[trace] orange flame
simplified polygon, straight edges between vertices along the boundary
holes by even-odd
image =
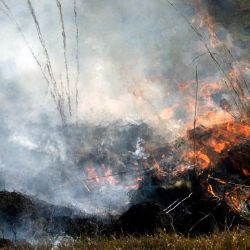
[[[207,189],[208,193],[210,193],[213,197],[217,197],[217,196],[214,191],[212,186],[209,184]]]
[[[100,180],[98,176],[94,167],[90,166],[88,166],[87,168],[86,166],[87,176],[88,174],[88,179],[91,180],[96,181],[98,184],[100,181]]]

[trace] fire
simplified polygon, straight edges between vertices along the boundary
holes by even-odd
[[[178,90],[182,93],[187,92],[185,91],[190,91],[190,90],[193,84],[194,86],[195,82],[196,81],[191,80],[193,81],[188,81],[180,83],[177,83]]]
[[[90,166],[88,166],[87,168],[86,166],[87,177],[88,175],[88,180],[92,181],[92,180],[97,182],[98,183],[100,182],[100,178],[98,176],[94,167]]]
[[[137,165],[134,166],[134,171],[132,176],[129,172],[129,177],[126,182],[122,182],[120,178],[122,174],[126,174],[126,172],[114,172],[111,167],[105,165],[104,163],[100,165],[96,165],[91,162],[89,163],[88,163],[84,170],[86,174],[86,179],[83,180],[83,184],[87,191],[90,192],[94,189],[98,188],[102,189],[103,186],[117,186],[122,187],[126,190],[138,189],[139,186],[143,178],[139,169]],[[154,165],[154,166],[160,170],[160,166]],[[159,173],[157,169],[157,174]]]
[[[107,177],[106,179],[109,184],[116,185],[118,182],[114,177],[111,169],[107,169],[104,176]]]
[[[209,180],[210,179],[215,180],[219,183],[224,185],[228,183],[224,180],[217,178],[211,177],[211,175],[208,175]]]
[[[215,27],[213,18],[207,13],[208,14],[204,15],[204,22],[206,23],[208,30],[208,31],[210,35],[210,46],[213,48],[217,47],[216,46],[216,38]]]
[[[137,177],[136,180],[138,183],[142,181],[143,180],[142,177]]]
[[[179,106],[177,105],[172,106],[174,107],[169,107],[164,109],[160,114],[161,119],[163,119],[167,120],[172,117],[175,111],[175,109]]]
[[[248,168],[242,167],[242,170],[245,176],[250,177],[250,169],[249,171],[250,168]]]
[[[200,161],[199,161],[201,168],[205,169],[206,168],[209,166],[210,162],[210,161],[209,157],[205,154],[199,151],[197,151],[195,155]]]
[[[208,193],[210,193],[213,197],[217,197],[217,196],[214,191],[212,186],[209,184],[207,188]]]
[[[246,141],[250,141],[250,125],[242,122],[231,121],[224,123],[215,125],[211,128],[201,127],[197,127],[194,135],[192,130],[189,136],[190,142],[188,150],[183,154],[184,158],[191,163],[195,161],[195,167],[198,172],[196,173],[203,173],[204,169],[208,169],[209,171],[216,167],[221,167],[218,164],[223,155],[227,157],[240,157],[242,151],[236,152],[233,156],[229,153],[232,148],[239,146],[239,150],[241,150],[241,145],[245,145]],[[247,204],[249,197],[249,187],[236,183],[213,177],[208,173],[207,181],[204,181],[204,185],[208,193],[214,197],[225,199],[229,206],[236,211],[242,211],[245,201]],[[243,160],[237,159],[232,160],[233,168],[234,168],[247,177],[250,177],[250,169]],[[247,153],[247,148],[242,150],[243,157],[248,157]],[[210,179],[217,182],[213,184],[208,183]],[[194,143],[194,136],[195,134],[195,144]],[[214,169],[212,173],[216,173]],[[215,189],[215,185],[219,187]],[[194,144],[196,149],[194,151]]]
[[[190,160],[192,163],[194,159],[196,161],[195,165],[198,165],[200,169],[205,169],[209,167],[210,166],[210,162],[211,162],[208,156],[201,151],[197,150],[199,151],[190,151],[183,154],[184,158],[186,158]]]
[[[241,137],[245,138],[250,139],[250,125],[246,124],[236,123],[228,123],[226,129],[228,133],[232,133],[232,140],[234,140],[235,141],[237,137],[241,136]]]
[[[162,177],[166,175],[165,171],[161,168],[160,164],[155,160],[154,159],[153,169],[155,170],[156,174],[158,177]]]
[[[213,138],[209,141],[210,146],[213,148],[216,153],[220,153],[225,149],[228,144],[228,142],[220,142]]]
[[[216,124],[220,124],[226,121],[228,122],[233,121],[233,119],[231,115],[221,110],[216,111],[218,112],[210,111],[206,111],[201,115],[198,117],[197,118],[197,124],[201,124],[206,127],[209,128],[213,127]]]
[[[240,62],[240,69],[236,68],[232,63],[232,69],[225,73],[220,79],[207,77],[203,79],[199,79],[199,86],[196,91],[197,81],[191,79],[181,82],[176,82],[176,89],[181,98],[181,103],[176,103],[171,106],[165,106],[157,113],[157,117],[164,121],[169,120],[181,113],[185,113],[187,120],[184,119],[182,126],[184,128],[180,133],[186,140],[186,133],[185,129],[189,130],[187,146],[180,157],[182,161],[171,173],[166,171],[156,159],[149,161],[146,158],[142,163],[142,169],[140,169],[140,164],[135,160],[132,164],[133,179],[123,187],[126,189],[137,189],[143,180],[142,172],[153,172],[153,175],[162,179],[168,174],[174,176],[186,172],[190,166],[200,173],[213,171],[222,155],[229,151],[232,147],[243,144],[250,139],[250,125],[241,121],[249,119],[246,115],[242,114],[234,116],[235,106],[231,95],[233,91],[229,85],[238,92],[241,99],[249,102],[250,98],[244,92],[239,83],[242,79],[242,74],[250,74],[250,67],[248,62]],[[200,19],[193,18],[192,23],[196,24],[200,22],[199,28],[209,32],[210,48],[217,48],[220,44],[216,35],[216,26],[214,20],[207,11],[202,10],[200,0],[194,0]],[[104,182],[113,185],[120,185],[119,177],[114,176],[112,169],[102,165],[102,172],[99,177],[95,167],[87,167],[88,178],[99,184]],[[148,99],[148,94],[153,95],[150,87],[145,87],[143,81],[135,80],[135,84],[130,88],[132,97],[138,101],[144,102],[143,109],[152,108],[152,110],[156,110]],[[240,201],[239,194],[234,190],[224,194],[228,203],[236,210],[240,210],[242,205]],[[212,196],[218,198],[223,198],[218,188],[207,182],[204,186],[208,193]],[[220,178],[212,178],[216,181],[216,185],[220,185],[226,188],[231,185],[228,181]],[[145,81],[156,83],[164,79],[162,76],[149,76]],[[250,177],[250,168],[246,165],[239,166],[240,170],[246,177]],[[194,123],[194,108],[197,104],[197,115]],[[246,197],[242,195],[242,200]]]
[[[234,68],[229,72],[229,76],[234,79],[236,80],[237,79],[241,76],[241,74],[239,70],[240,69]]]
[[[104,164],[101,164],[101,167],[97,169],[102,170],[102,175],[98,175],[97,171],[96,171],[95,167],[90,164],[90,165],[87,166],[85,170],[87,174],[87,181],[91,183],[96,182],[94,183],[100,184],[101,182],[105,182],[110,184],[111,185],[116,185],[118,182],[118,180],[116,180],[114,175],[111,169],[106,167]]]
[[[200,89],[200,94],[203,98],[208,99],[209,99],[209,102],[213,94],[217,93],[222,90],[223,90],[223,88],[220,81],[216,81],[214,82],[204,82]]]
[[[228,205],[229,203],[235,210],[240,211],[241,211],[241,208],[242,206],[238,195],[233,190],[230,192],[226,192],[226,200],[228,201]]]
[[[178,166],[177,166],[172,173],[173,175],[173,176],[181,174],[187,171],[190,167],[187,165],[182,164]]]
[[[228,198],[233,205],[234,208],[239,211],[241,210],[241,207],[239,201],[236,197],[230,196],[232,197]]]
[[[195,5],[196,11],[198,15],[200,18],[200,22],[199,27],[202,28],[207,28],[210,38],[210,46],[213,48],[215,48],[217,44],[217,40],[215,30],[215,23],[213,18],[209,14],[207,10],[203,11],[201,9],[201,1],[199,0],[195,0],[194,5]]]

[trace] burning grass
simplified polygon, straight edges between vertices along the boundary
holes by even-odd
[[[166,142],[160,147],[158,139],[156,145],[152,142],[154,135],[141,133],[137,127],[124,131],[119,127],[120,133],[112,134],[117,127],[95,129],[92,137],[83,136],[84,127],[66,124],[68,116],[64,113],[68,105],[69,117],[75,114],[77,119],[79,71],[77,9],[74,0],[74,11],[77,47],[76,52],[77,75],[74,94],[75,100],[75,113],[71,108],[70,82],[66,49],[66,37],[61,2],[56,0],[60,16],[63,44],[66,82],[61,84],[65,90],[61,93],[54,76],[49,56],[32,3],[27,1],[47,62],[47,72],[43,71],[39,62],[31,51],[47,82],[61,117],[67,142],[70,146],[69,155],[74,155],[74,168],[80,176],[66,183],[63,176],[64,189],[75,190],[71,196],[76,196],[78,203],[84,206],[88,201],[81,197],[103,197],[103,187],[107,193],[112,188],[122,187],[129,199],[124,202],[129,204],[128,210],[120,214],[118,202],[111,202],[111,196],[104,197],[113,211],[119,212],[119,217],[111,217],[110,222],[106,224],[80,213],[76,217],[70,209],[60,207],[63,213],[54,213],[60,208],[48,204],[34,202],[20,194],[1,192],[0,213],[10,232],[17,240],[17,229],[23,228],[27,221],[32,222],[34,228],[30,235],[35,235],[36,231],[41,228],[50,236],[65,234],[76,238],[83,235],[67,247],[59,247],[59,249],[196,249],[247,249],[250,245],[249,232],[236,230],[240,226],[249,226],[250,207],[249,182],[250,171],[249,162],[250,138],[249,113],[249,88],[244,76],[236,66],[230,50],[225,47],[228,61],[220,62],[219,57],[213,50],[217,47],[218,43],[213,20],[208,14],[204,14],[200,27],[191,23],[181,14],[184,19],[196,34],[221,74],[221,79],[211,80],[199,74],[197,64],[195,80],[177,84],[178,91],[182,94],[187,117],[194,117],[194,121],[182,122],[183,133],[177,141],[172,143]],[[167,120],[178,114],[183,105],[175,104],[165,107],[160,113],[160,118]],[[22,30],[13,17],[7,4],[2,0],[5,12],[16,25],[23,36]],[[209,45],[200,30],[207,25],[210,41]],[[132,91],[135,98],[144,98],[143,90],[137,89]],[[104,214],[99,205],[93,205],[92,213]],[[53,186],[62,188],[60,181]],[[27,245],[22,249],[34,249]],[[40,249],[52,248],[44,245]],[[171,6],[178,10],[172,3],[168,1]],[[78,129],[79,133],[71,131]],[[95,199],[90,199],[92,204]]]

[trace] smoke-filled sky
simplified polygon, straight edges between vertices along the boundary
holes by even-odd
[[[183,130],[183,120],[194,118],[185,109],[186,102],[182,101],[187,97],[177,92],[177,84],[195,79],[195,66],[192,60],[204,52],[204,46],[178,11],[165,0],[77,0],[77,20],[79,32],[79,48],[80,76],[78,86],[78,122],[96,125],[109,123],[119,119],[128,122],[144,121],[163,133],[174,135],[179,129]],[[18,1],[10,0],[7,3],[11,12],[12,21],[19,24],[26,39],[26,43],[15,25],[5,14],[6,8],[1,1],[0,24],[0,118],[0,165],[5,188],[28,193],[52,201],[57,200],[64,204],[76,204],[77,200],[63,202],[64,197],[72,197],[72,190],[53,190],[53,181],[61,166],[67,169],[66,173],[77,179],[80,174],[70,169],[74,169],[73,159],[68,159],[66,143],[59,130],[61,123],[59,113],[49,91],[47,84],[28,47],[29,45],[45,71],[47,63],[27,1],[23,0]],[[56,0],[31,0],[51,62],[55,77],[61,92],[66,95],[67,83],[64,59],[64,53],[60,15]],[[72,117],[68,114],[66,97],[64,105],[68,123],[76,122],[75,85],[77,74],[76,47],[76,31],[73,1],[61,0],[66,36],[66,52],[69,76],[72,111]],[[208,81],[213,80],[219,75],[210,59],[200,59],[199,69],[202,76]],[[190,20],[195,16],[195,7],[188,1],[176,1],[172,1],[183,14]],[[170,116],[167,114],[168,108],[178,106],[178,111]],[[126,204],[126,192],[116,188],[121,195],[120,199]],[[106,194],[108,199],[114,198],[112,191]],[[50,180],[42,182],[41,178]]]

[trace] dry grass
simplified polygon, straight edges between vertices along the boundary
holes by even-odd
[[[85,250],[124,250],[128,249],[130,250],[143,249],[147,250],[154,249],[160,249],[158,250],[169,249],[173,250],[176,249],[200,249],[204,250],[209,249],[213,250],[220,249],[237,249],[244,250],[250,249],[250,233],[246,231],[239,231],[237,232],[224,232],[208,236],[192,237],[194,238],[177,235],[170,235],[163,232],[157,235],[153,236],[148,236],[134,237],[130,236],[115,238],[94,238],[82,237],[78,242],[73,245],[69,246],[63,246],[55,248],[52,248],[52,246],[28,247],[18,247],[18,249],[35,249],[39,250],[42,249],[75,250],[80,249]]]

